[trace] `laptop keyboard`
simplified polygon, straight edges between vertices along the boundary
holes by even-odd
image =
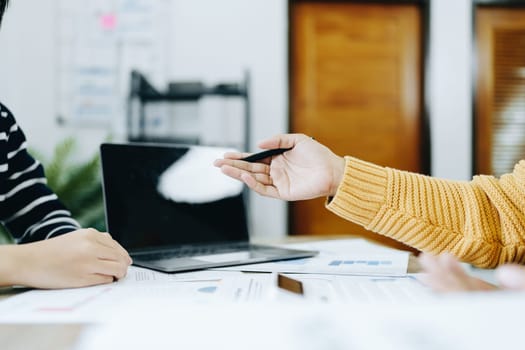
[[[230,243],[232,244],[214,245],[202,245],[191,247],[186,246],[178,248],[171,248],[170,250],[166,250],[144,253],[139,253],[133,254],[133,256],[143,261],[147,261],[165,259],[179,258],[224,253],[242,250],[249,249],[250,245],[249,243]]]

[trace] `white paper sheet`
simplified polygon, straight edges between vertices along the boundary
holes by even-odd
[[[130,299],[141,297],[145,300],[165,299],[169,302],[181,302],[194,305],[200,304],[249,302],[271,300],[277,289],[274,277],[270,274],[247,274],[239,272],[202,271],[176,274],[166,274],[132,266],[124,279],[115,283],[105,285],[82,288],[55,290],[33,290],[8,298],[0,303],[0,323],[42,323],[65,322],[99,323],[104,321],[113,314],[115,306],[124,303],[128,303]]]
[[[351,253],[372,254],[384,253],[388,254],[397,252],[401,252],[399,250],[383,246],[367,240],[363,239],[351,238],[353,239],[341,239],[325,240],[302,242],[288,244],[282,245],[285,247],[304,250],[312,250],[319,251],[321,255],[342,255]]]
[[[417,302],[430,299],[436,297],[433,293],[413,276],[402,277],[364,276],[354,276],[303,274],[290,274],[286,276],[303,282],[304,298],[310,301],[329,303],[357,303],[361,304],[390,303]]]
[[[93,328],[83,336],[77,350],[98,349],[233,349],[309,349],[345,349],[362,350],[395,349],[415,350],[426,349],[445,349],[449,350],[519,348],[523,342],[521,313],[515,311],[525,309],[525,295],[501,293],[477,295],[470,293],[461,296],[440,298],[430,303],[412,303],[364,305],[355,304],[325,305],[318,303],[303,304],[235,305],[191,306],[152,300],[133,302],[139,307],[123,307],[114,319],[103,326]]]
[[[94,323],[103,322],[112,315],[115,306],[132,298],[141,297],[154,299],[158,298],[166,298],[183,301],[193,304],[214,302],[221,298],[221,287],[225,281],[193,281],[164,284],[123,287],[115,284],[85,288],[58,290],[34,290],[10,298],[0,304],[0,323],[53,323],[57,322]]]
[[[405,276],[407,271],[409,252],[394,251],[389,253],[373,254],[351,253],[343,255],[335,255],[321,254],[318,256],[310,258],[287,260],[265,263],[218,268],[215,270],[228,271],[274,272],[293,273],[333,274],[344,275],[364,275],[387,276]]]
[[[208,270],[180,273],[164,273],[148,269],[135,266],[129,266],[126,277],[118,281],[116,284],[121,285],[129,286],[153,283],[155,282],[164,283],[171,282],[194,281],[218,280],[231,276],[237,276],[239,273],[234,272],[230,275],[221,272]]]
[[[341,239],[339,240],[332,240],[312,241],[281,245],[287,248],[318,251],[318,255],[312,258],[288,260],[266,263],[237,266],[215,269],[225,271],[270,272],[328,274],[351,275],[398,276],[405,276],[407,272],[408,260],[410,253],[378,245],[363,239]]]

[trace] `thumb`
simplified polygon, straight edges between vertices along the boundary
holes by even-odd
[[[292,148],[300,142],[306,140],[310,139],[309,137],[303,134],[280,134],[268,139],[261,141],[258,146],[262,149],[288,148]]]
[[[525,290],[525,268],[521,266],[517,265],[506,265],[499,267],[496,271],[496,276],[501,286],[508,289],[512,289]]]

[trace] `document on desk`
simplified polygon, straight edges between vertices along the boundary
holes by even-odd
[[[284,245],[290,248],[313,250],[319,251],[318,255],[311,258],[287,260],[265,263],[219,268],[215,270],[230,271],[271,272],[294,273],[332,274],[341,275],[363,275],[386,276],[405,276],[407,272],[409,253],[404,251],[397,250],[380,246],[361,239],[351,239],[347,240],[331,240]]]
[[[352,276],[317,274],[290,274],[289,277],[301,282],[303,290],[303,297],[307,300],[316,302],[331,303],[357,303],[361,304],[390,303],[416,302],[433,298],[434,294],[413,276],[399,277],[367,276]]]
[[[399,252],[399,250],[391,248],[360,238],[352,238],[350,239],[332,239],[312,241],[285,244],[284,246],[291,249],[312,250],[319,251],[321,255],[342,255],[352,253],[359,253],[370,254]]]
[[[231,303],[260,301],[269,298],[276,288],[271,274],[248,274],[240,272],[210,271],[203,271],[175,274],[168,274],[131,266],[126,277],[120,281],[110,284],[90,287],[58,290],[32,290],[6,299],[0,303],[0,323],[28,323],[71,322],[102,322],[110,315],[115,306],[135,298],[140,297],[146,299],[164,299],[171,302],[176,301],[195,305],[231,302]]]
[[[409,254],[405,252],[385,254],[355,254],[324,256],[317,256],[312,258],[287,260],[265,263],[245,265],[221,268],[215,270],[228,271],[267,272],[300,273],[331,274],[338,275],[365,275],[388,276],[405,276],[407,272],[408,260]]]

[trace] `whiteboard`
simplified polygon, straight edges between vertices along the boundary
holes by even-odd
[[[147,75],[149,79],[157,84],[165,83],[169,67],[170,0],[58,0],[57,5],[56,40],[57,78],[57,108],[60,120],[76,125],[88,125],[108,127],[119,125],[125,116],[127,98],[129,91],[129,77],[132,69],[136,69]]]

